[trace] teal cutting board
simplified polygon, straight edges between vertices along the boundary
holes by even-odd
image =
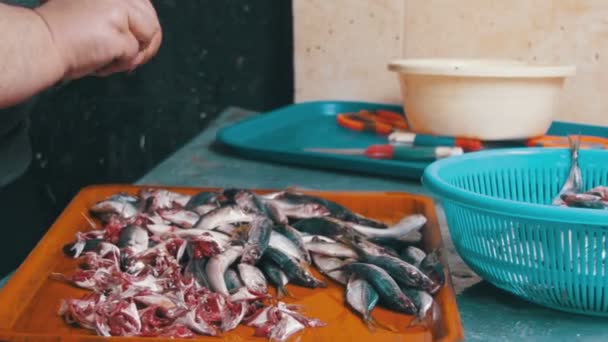
[[[337,155],[306,152],[306,148],[364,148],[372,144],[387,144],[387,137],[374,134],[351,131],[338,125],[335,118],[337,114],[362,110],[370,110],[385,109],[403,113],[402,106],[373,103],[337,101],[317,101],[290,105],[226,127],[219,131],[216,140],[237,155],[246,158],[306,167],[328,169],[382,176],[387,176],[419,181],[428,163],[370,159],[363,156]],[[608,137],[608,127],[584,125],[555,121],[546,134],[557,135],[580,134]]]

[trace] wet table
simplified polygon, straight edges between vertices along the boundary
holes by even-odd
[[[280,188],[296,186],[301,188],[327,190],[397,191],[429,195],[419,183],[400,180],[297,167],[243,159],[232,156],[214,143],[216,133],[221,128],[258,114],[238,108],[228,108],[208,128],[141,178],[136,184],[175,186],[208,187]],[[564,313],[547,309],[524,301],[492,286],[481,280],[464,264],[453,248],[441,206],[437,202],[437,211],[448,256],[462,321],[467,341],[509,341],[513,340],[556,341],[602,341],[608,339],[608,320]]]

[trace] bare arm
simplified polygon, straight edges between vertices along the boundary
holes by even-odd
[[[34,10],[11,6],[0,3],[0,108],[11,106],[20,102],[64,79],[74,79],[90,75],[106,76],[114,73],[132,70],[145,63],[155,55],[161,43],[162,33],[155,9],[149,0],[46,0],[43,5]]]
[[[65,72],[65,68],[45,22],[37,13],[30,9],[11,6],[0,3],[0,108],[12,106],[30,97],[61,80]]]

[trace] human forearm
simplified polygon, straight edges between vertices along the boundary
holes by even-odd
[[[21,102],[61,80],[65,72],[65,68],[54,44],[52,36],[43,19],[34,10],[7,5],[0,3],[0,108],[8,107]]]

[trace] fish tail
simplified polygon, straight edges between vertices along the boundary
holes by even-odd
[[[375,321],[371,316],[369,317],[364,318],[364,322],[368,330],[372,333],[373,333],[377,330],[376,329],[377,326]]]
[[[277,298],[280,299],[286,297],[290,298],[295,299],[295,296],[284,286],[278,286],[277,289]]]
[[[373,332],[378,328],[392,332],[397,332],[397,329],[392,326],[382,323],[375,319],[370,315],[368,315],[364,320],[368,329],[372,332]]]

